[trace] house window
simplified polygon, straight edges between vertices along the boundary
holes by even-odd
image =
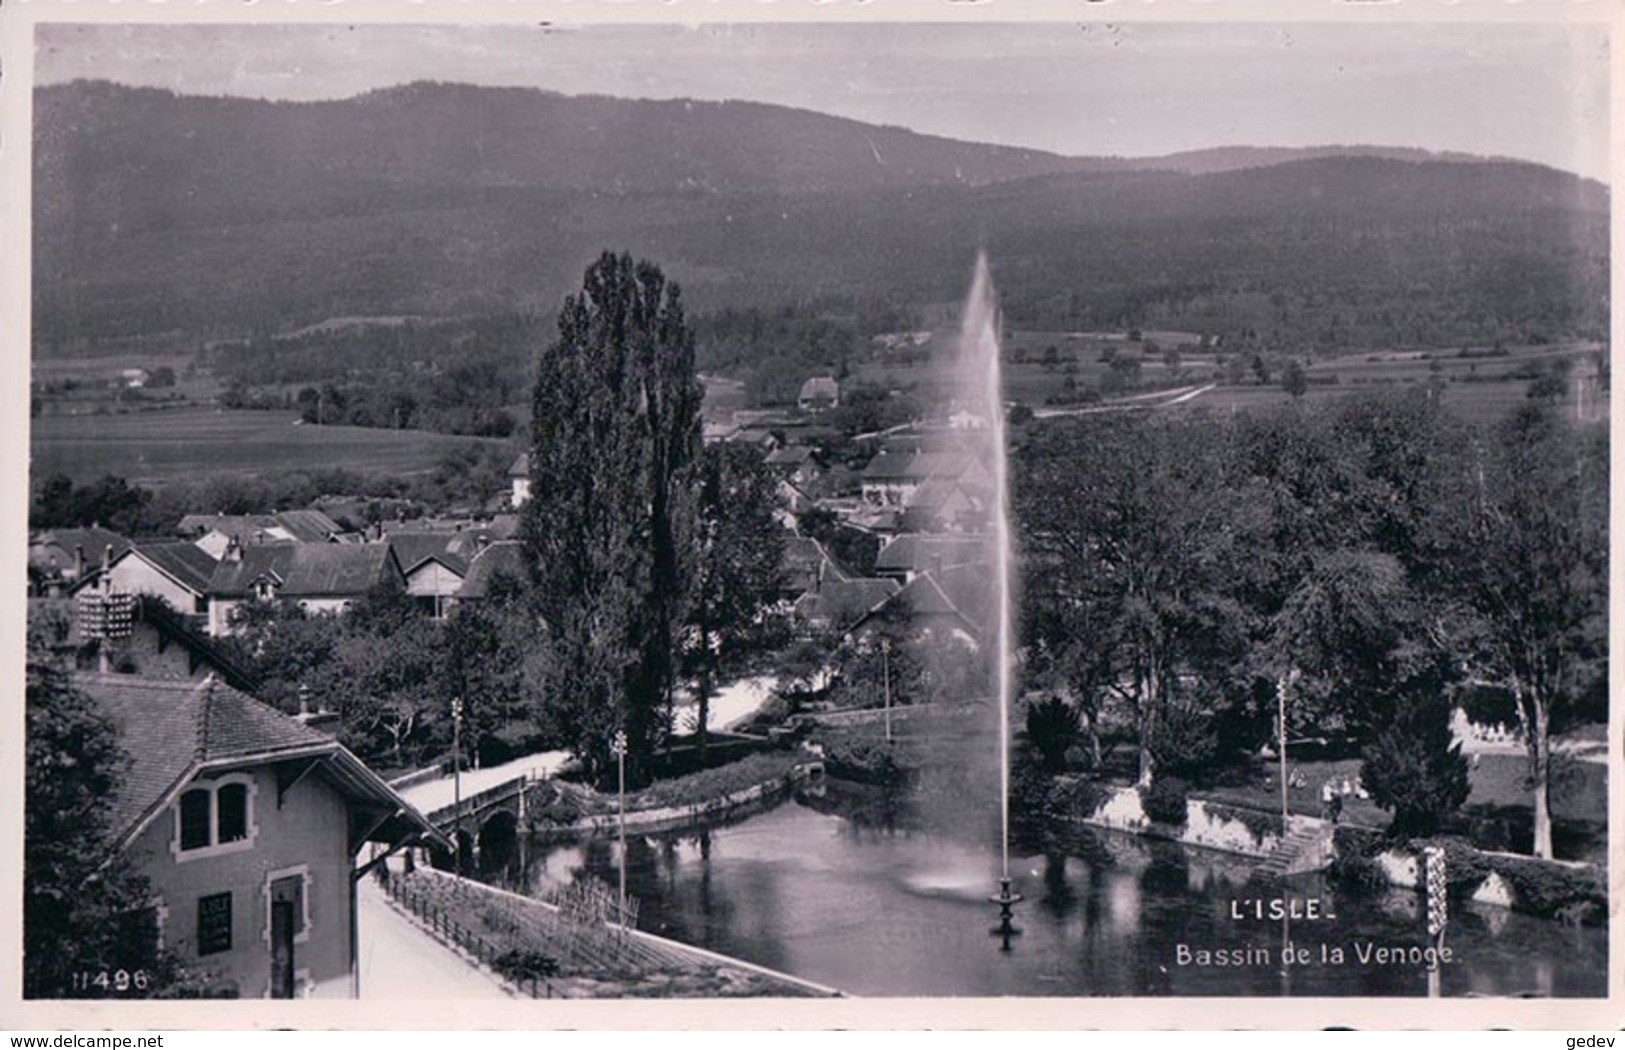
[[[216,841],[221,844],[246,839],[248,835],[248,787],[241,783],[230,783],[221,786],[216,793]]]
[[[246,776],[239,774],[214,783],[198,783],[183,794],[176,808],[176,838],[172,848],[179,861],[252,847],[256,829],[253,822],[253,781]]]
[[[185,850],[203,848],[212,844],[210,833],[212,792],[204,789],[192,789],[182,796],[180,808],[180,849]]]
[[[197,941],[199,957],[231,950],[232,945],[232,893],[226,892],[199,897],[198,903]]]

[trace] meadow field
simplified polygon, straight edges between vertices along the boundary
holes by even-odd
[[[1304,369],[1310,384],[1303,401],[1310,405],[1363,392],[1402,391],[1438,382],[1445,405],[1467,422],[1493,423],[1527,400],[1530,383],[1563,362],[1580,371],[1601,347],[1591,342],[1488,350],[1392,350],[1365,352],[1315,360]],[[1215,383],[1221,366],[1214,351],[1196,348],[1193,333],[1144,332],[1146,343],[1179,349],[1176,366],[1120,333],[1013,331],[1005,334],[1003,369],[1006,402],[1024,404],[1047,415],[1046,406],[1087,409],[1094,405],[1067,405],[1067,380],[1078,390],[1097,389],[1110,367],[1109,356],[1133,357],[1140,365],[1136,387],[1101,404],[1150,400],[1146,391],[1190,388]],[[881,354],[854,369],[855,379],[913,393],[929,404],[949,398],[965,377],[955,357],[956,332],[945,330],[934,333],[930,360],[913,360]],[[1185,407],[1220,412],[1271,411],[1292,403],[1275,374],[1269,382],[1217,386],[1184,403]],[[1585,407],[1587,419],[1607,418],[1607,392],[1592,392]],[[1575,384],[1570,380],[1560,402],[1575,408]]]
[[[216,473],[255,475],[287,470],[341,468],[366,473],[405,475],[433,470],[449,452],[486,442],[481,439],[410,430],[302,425],[294,412],[189,407],[118,414],[42,415],[31,422],[31,474],[36,479],[62,472],[81,484],[109,474],[149,486]]]

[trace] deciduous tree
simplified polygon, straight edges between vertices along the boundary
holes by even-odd
[[[577,754],[594,773],[608,766],[610,741],[619,729],[628,734],[630,774],[637,780],[668,719],[678,640],[692,584],[693,473],[700,446],[700,388],[694,370],[694,345],[677,287],[654,264],[606,253],[584,274],[581,292],[567,298],[559,313],[557,338],[539,356],[533,399],[531,465],[532,498],[523,510],[521,537],[534,582],[534,596],[554,652],[550,702],[559,702]]]

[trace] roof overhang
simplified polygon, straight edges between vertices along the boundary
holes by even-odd
[[[432,823],[349,750],[335,740],[319,744],[256,752],[204,761],[194,761],[115,843],[119,850],[127,848],[171,806],[189,786],[201,777],[301,759],[315,759],[334,787],[351,799],[376,810],[388,810],[390,815],[375,823],[365,840],[395,844],[408,839],[417,838],[450,848],[451,843]]]

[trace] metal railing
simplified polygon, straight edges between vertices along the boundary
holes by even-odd
[[[538,781],[534,774],[526,773],[478,793],[465,797],[459,802],[437,809],[425,816],[437,826],[454,822],[489,807],[518,797]]]

